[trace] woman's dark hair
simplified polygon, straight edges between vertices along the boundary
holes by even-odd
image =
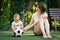
[[[38,3],[37,5],[41,11],[42,13],[46,11],[46,9],[47,9],[45,4],[42,2]]]

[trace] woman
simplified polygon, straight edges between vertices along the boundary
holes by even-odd
[[[41,34],[42,31],[43,37],[44,38],[52,38],[50,34],[50,29],[49,31],[50,27],[49,29],[49,23],[47,18],[48,16],[46,12],[45,13],[46,9],[46,5],[42,2],[41,1],[38,5],[37,3],[36,11],[32,16],[31,20],[29,24],[30,25],[28,25],[22,30],[26,31],[32,27],[34,26],[34,33],[37,35]]]

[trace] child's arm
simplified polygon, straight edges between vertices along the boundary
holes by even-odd
[[[16,27],[15,28],[14,24],[13,22],[11,27],[13,32],[14,32],[14,31]]]
[[[23,25],[22,23],[20,28],[23,29]]]
[[[11,26],[13,33],[14,31],[14,26]]]

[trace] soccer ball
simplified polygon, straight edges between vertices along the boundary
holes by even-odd
[[[21,37],[23,34],[23,30],[19,29],[21,28],[16,28],[14,31],[14,36],[16,36]]]

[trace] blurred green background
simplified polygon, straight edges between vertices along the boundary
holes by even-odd
[[[47,5],[47,13],[49,14],[48,10],[50,9],[48,8],[60,8],[60,0],[0,0],[0,30],[11,30],[11,24],[13,20],[13,15],[16,13],[20,14],[21,18],[21,19],[24,23],[24,26],[28,25],[32,16],[32,15],[36,10],[36,9],[35,5],[42,1]],[[59,24],[60,21],[56,21],[57,28],[58,27],[60,27],[60,22]],[[51,21],[52,27],[54,27],[54,21]],[[50,19],[49,18],[49,20],[50,20]]]

